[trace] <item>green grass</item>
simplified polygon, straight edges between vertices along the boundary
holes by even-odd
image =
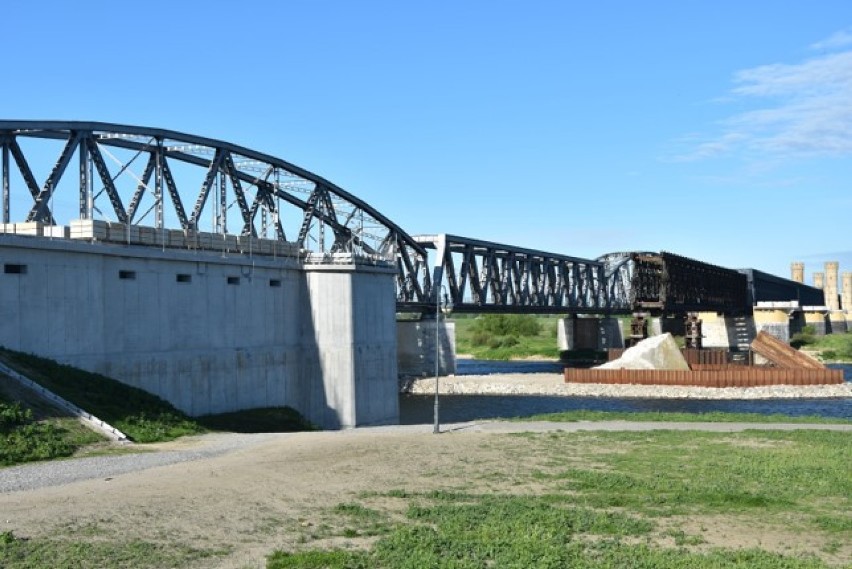
[[[460,354],[469,354],[479,359],[505,360],[527,357],[540,357],[558,359],[560,354],[556,342],[558,318],[545,316],[513,315],[483,315],[454,318],[456,337],[456,351]]]
[[[852,333],[847,333],[843,334],[832,334],[824,336],[813,336],[813,341],[805,344],[805,347],[810,350],[819,350],[821,358],[827,361],[842,362],[852,362]]]
[[[1,359],[44,387],[91,413],[127,434],[133,441],[142,443],[172,440],[182,436],[204,432],[204,428],[159,397],[104,376],[87,372],[37,356],[2,349],[0,353]]]
[[[703,513],[725,513],[760,510],[761,514],[797,509],[811,529],[822,529],[826,522],[818,522],[810,505],[821,501],[841,499],[829,513],[851,519],[847,509],[852,495],[852,479],[848,475],[848,457],[852,455],[852,437],[849,433],[825,431],[770,431],[763,433],[733,433],[722,438],[713,433],[663,431],[649,438],[647,433],[620,434],[600,433],[596,436],[605,446],[608,442],[628,445],[626,451],[601,457],[602,467],[594,469],[570,467],[551,472],[550,477],[564,481],[564,490],[581,492],[587,504],[602,508],[624,508],[656,515]],[[661,472],[660,465],[667,465]]]
[[[565,422],[592,421],[611,421],[615,420],[653,422],[717,422],[724,423],[737,422],[760,423],[787,423],[852,424],[852,420],[847,419],[816,416],[792,416],[780,414],[736,413],[719,412],[715,411],[702,413],[666,412],[633,412],[577,410],[512,418],[511,421],[542,421]]]
[[[187,546],[168,546],[140,540],[132,540],[120,543],[108,542],[67,541],[56,539],[22,539],[7,531],[0,533],[0,567],[7,569],[32,569],[70,567],[82,569],[91,568],[122,568],[157,569],[165,567],[179,567],[191,562],[227,554],[225,550],[219,551],[199,549]]]
[[[34,417],[32,410],[5,399],[0,394],[0,467],[29,462],[70,456],[81,447],[103,440],[100,436],[82,426],[74,419],[55,419],[38,421]]]
[[[488,567],[685,568],[829,568],[828,563],[814,556],[795,556],[759,549],[731,549],[708,544],[704,536],[689,532],[672,520],[719,520],[720,515],[755,528],[755,534],[763,537],[767,524],[822,540],[819,553],[836,554],[852,537],[852,482],[847,461],[852,452],[850,433],[800,430],[726,434],[666,431],[643,433],[528,433],[506,437],[500,445],[506,457],[513,458],[464,475],[464,483],[505,480],[509,485],[484,492],[386,490],[383,494],[362,493],[360,500],[381,499],[405,503],[404,516],[365,550],[276,551],[268,557],[267,568],[484,568]],[[357,502],[339,506],[340,513],[361,512]],[[369,519],[378,516],[365,506]],[[730,521],[716,521],[726,528]],[[667,540],[675,546],[661,546]]]
[[[33,355],[0,349],[0,359],[39,384],[119,429],[136,443],[160,442],[214,430],[241,432],[286,432],[312,430],[313,426],[294,410],[286,407],[251,410],[193,418],[187,416],[162,399],[145,391],[104,376],[87,372]],[[83,435],[87,431],[74,419],[49,418],[36,421],[31,414],[27,424],[18,426],[0,442],[0,464],[6,465],[68,456],[84,445],[101,439],[94,435]]]

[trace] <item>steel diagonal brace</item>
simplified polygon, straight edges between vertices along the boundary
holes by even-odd
[[[53,224],[53,218],[48,206],[49,201],[52,196],[55,189],[82,138],[82,133],[78,131],[71,131],[70,136],[62,152],[44,186],[35,198],[35,202],[27,217],[27,221],[43,221],[46,219]]]
[[[401,279],[410,286],[413,290],[416,302],[421,302],[425,301],[425,297],[423,289],[420,285],[417,277],[418,273],[418,269],[413,266],[408,248],[404,245],[398,248],[398,262],[401,266],[400,271],[402,274]],[[425,273],[425,286],[428,291],[429,288],[428,277],[428,273]],[[413,299],[404,299],[408,301]]]
[[[122,202],[110,173],[104,161],[101,153],[95,141],[90,138],[86,138],[85,141],[86,148],[92,161],[93,162],[111,202],[115,213],[120,223],[127,223],[128,218]]]
[[[198,197],[189,222],[192,227],[197,228],[198,220],[208,197],[213,181],[221,166],[226,152],[220,148],[217,148],[213,159],[210,163],[207,173]]]
[[[147,188],[148,184],[153,173],[156,163],[156,153],[150,153],[149,159],[145,169],[127,209],[128,219],[130,223],[132,223],[142,197]]]
[[[237,170],[234,163],[232,154],[228,152],[225,158],[225,166],[232,185],[236,200],[242,216],[244,224],[243,235],[246,235],[252,225],[253,217],[251,216]]]
[[[162,166],[162,176],[171,199],[177,216],[182,228],[185,230],[191,227],[190,221],[187,218],[182,201],[172,174],[172,172],[164,155],[161,162]]]
[[[39,185],[36,180],[22,151],[15,138],[12,138],[8,145],[11,153],[28,188],[34,199],[37,198],[40,191]]]

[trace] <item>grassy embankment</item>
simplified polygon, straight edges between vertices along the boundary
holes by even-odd
[[[777,431],[730,434],[662,431],[642,433],[563,433],[511,435],[493,444],[499,455],[486,465],[464,459],[450,472],[423,473],[425,477],[436,476],[456,487],[439,491],[419,491],[421,481],[411,481],[411,487],[361,494],[357,500],[341,504],[327,515],[337,523],[303,536],[305,550],[275,552],[269,557],[267,568],[406,568],[561,567],[748,568],[810,569],[847,566],[852,559],[852,480],[847,459],[852,453],[852,438],[848,432]],[[312,549],[311,540],[349,539],[346,549]]]
[[[247,432],[307,430],[313,428],[290,408],[275,408],[190,418],[160,398],[112,379],[31,355],[0,349],[0,359],[39,384],[119,429],[136,443],[160,442],[213,430]],[[84,427],[75,418],[34,398],[21,402],[0,393],[0,466],[70,456],[84,446],[104,439]]]
[[[479,359],[506,360],[515,358],[538,357],[558,359],[560,354],[556,342],[558,317],[522,315],[486,315],[476,316],[460,315],[452,319],[455,324],[456,336],[456,350],[458,354],[469,354]]]
[[[852,363],[852,333],[838,334],[833,334],[822,336],[816,336],[814,333],[814,328],[810,326],[805,326],[802,332],[793,335],[791,339],[791,345],[798,348],[816,352],[823,361],[843,363]]]
[[[504,360],[537,357],[557,359],[561,356],[556,344],[558,316],[508,315],[458,315],[452,319],[456,328],[457,353],[471,355],[478,359]],[[813,327],[806,326],[803,331],[794,335],[791,339],[792,346],[817,353],[821,359],[828,362],[845,363],[852,363],[852,333],[815,336]],[[621,327],[629,334],[629,319],[621,319]],[[682,344],[682,337],[675,340]]]

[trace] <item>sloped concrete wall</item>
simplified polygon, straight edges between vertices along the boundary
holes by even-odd
[[[398,421],[393,269],[352,264],[306,267],[294,259],[162,250],[151,247],[94,244],[5,235],[0,240],[0,344],[11,349],[34,353],[112,377],[154,393],[192,416],[260,407],[290,405],[319,425],[331,428]]]

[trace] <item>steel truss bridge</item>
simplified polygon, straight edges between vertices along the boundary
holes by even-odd
[[[591,260],[449,235],[412,237],[370,205],[327,180],[279,158],[222,141],[161,129],[94,122],[0,120],[0,181],[2,185],[2,223],[8,224],[20,219],[49,226],[59,224],[57,212],[73,211],[79,219],[197,232],[209,226],[211,233],[265,238],[296,245],[302,254],[347,253],[365,259],[397,265],[397,311],[434,313],[443,301],[451,301],[458,312],[601,313],[626,313],[642,307],[659,310],[691,309],[726,310],[739,307],[738,285],[724,269],[675,256],[653,260],[653,254],[618,253]]]
[[[421,266],[409,267],[401,264],[398,309],[402,311],[435,311],[437,302],[452,303],[453,310],[459,312],[479,312],[594,313],[611,311],[610,299],[606,293],[605,265],[601,262],[445,234],[414,237],[417,242],[432,252],[431,280],[417,282],[417,278],[431,274]]]
[[[393,222],[366,203],[327,180],[279,158],[225,142],[167,130],[93,122],[19,121],[1,120],[0,131],[3,224],[15,219],[55,226],[54,204],[75,210],[80,219],[101,219],[128,225],[169,226],[197,232],[209,222],[213,233],[266,237],[297,244],[304,251],[345,252],[391,260],[398,257],[410,265],[409,257],[426,255],[422,247]],[[30,200],[13,193],[13,186],[27,190]],[[23,201],[22,210],[12,212]],[[69,168],[76,158],[77,168]]]

